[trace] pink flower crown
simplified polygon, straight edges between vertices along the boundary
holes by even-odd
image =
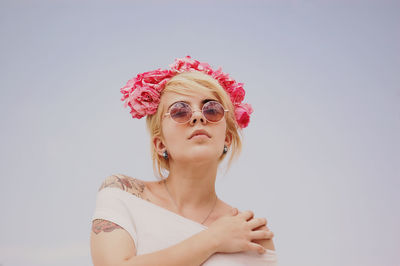
[[[154,114],[157,110],[160,100],[161,91],[164,89],[166,83],[174,76],[179,73],[190,71],[199,71],[207,74],[216,79],[219,83],[229,95],[234,107],[234,112],[237,123],[240,128],[246,128],[250,119],[250,115],[253,111],[251,105],[243,102],[245,94],[243,87],[244,83],[238,83],[234,80],[230,78],[228,74],[223,73],[221,68],[215,71],[211,68],[209,64],[200,62],[191,58],[189,55],[184,58],[175,59],[174,63],[170,65],[170,69],[166,70],[159,69],[138,74],[135,78],[130,79],[125,86],[120,89],[122,96],[121,101],[125,100],[124,107],[130,106],[131,110],[130,113],[132,117],[140,119],[144,116]]]

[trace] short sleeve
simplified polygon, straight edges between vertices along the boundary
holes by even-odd
[[[96,200],[96,205],[94,213],[92,217],[92,221],[96,219],[104,219],[119,225],[129,233],[133,240],[137,249],[138,246],[136,229],[134,221],[132,215],[125,197],[124,196],[125,191],[115,188],[104,188],[97,193]]]

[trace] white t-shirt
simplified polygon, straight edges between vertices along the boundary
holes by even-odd
[[[208,228],[201,224],[186,218],[150,202],[118,188],[106,187],[101,190],[97,193],[96,206],[92,220],[97,219],[102,219],[107,220],[119,225],[127,231],[133,239],[138,255],[154,252],[174,245]],[[276,266],[277,262],[276,251],[266,249],[266,253],[260,255],[254,251],[250,251],[234,253],[215,253],[206,260],[202,265],[207,266],[221,266],[225,265],[234,266],[262,266]]]

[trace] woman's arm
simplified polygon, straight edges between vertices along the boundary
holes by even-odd
[[[123,266],[146,265],[152,265],[191,266],[189,265],[197,266],[201,264],[217,251],[218,244],[210,234],[208,230],[204,230],[181,242],[173,246],[151,253],[136,256],[136,250],[134,242],[129,233],[119,226],[111,222],[103,220],[94,220],[91,235],[91,253],[94,266]]]
[[[103,220],[97,220],[93,221],[93,228],[91,234],[91,249],[93,262],[95,266],[161,265],[180,265],[184,266],[189,265],[198,266],[208,259],[211,255],[217,252],[225,252],[232,253],[251,250],[261,253],[264,251],[263,243],[270,249],[274,249],[272,242],[261,242],[261,245],[256,242],[262,239],[270,239],[273,233],[268,230],[263,230],[254,231],[252,230],[265,224],[265,219],[251,219],[254,214],[250,211],[246,211],[237,215],[237,209],[233,209],[232,216],[224,216],[215,221],[210,227],[175,245],[152,253],[136,256],[136,250],[134,242],[129,233],[117,225],[111,222]]]

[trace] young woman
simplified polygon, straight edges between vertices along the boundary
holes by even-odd
[[[206,63],[201,63],[188,56],[181,59],[176,59],[168,70],[157,70],[143,73],[128,81],[127,85],[121,89],[126,106],[130,106],[132,118],[141,118],[147,115],[147,124],[151,137],[151,146],[154,169],[161,178],[161,181],[150,182],[120,174],[109,176],[102,184],[98,193],[91,234],[91,252],[94,265],[186,265],[276,265],[276,255],[272,240],[273,234],[266,226],[266,218],[255,218],[252,211],[239,211],[218,198],[215,187],[218,165],[230,153],[229,163],[241,150],[240,130],[248,125],[252,109],[249,104],[243,103],[244,95],[243,84],[235,81],[219,69],[215,71]]]

